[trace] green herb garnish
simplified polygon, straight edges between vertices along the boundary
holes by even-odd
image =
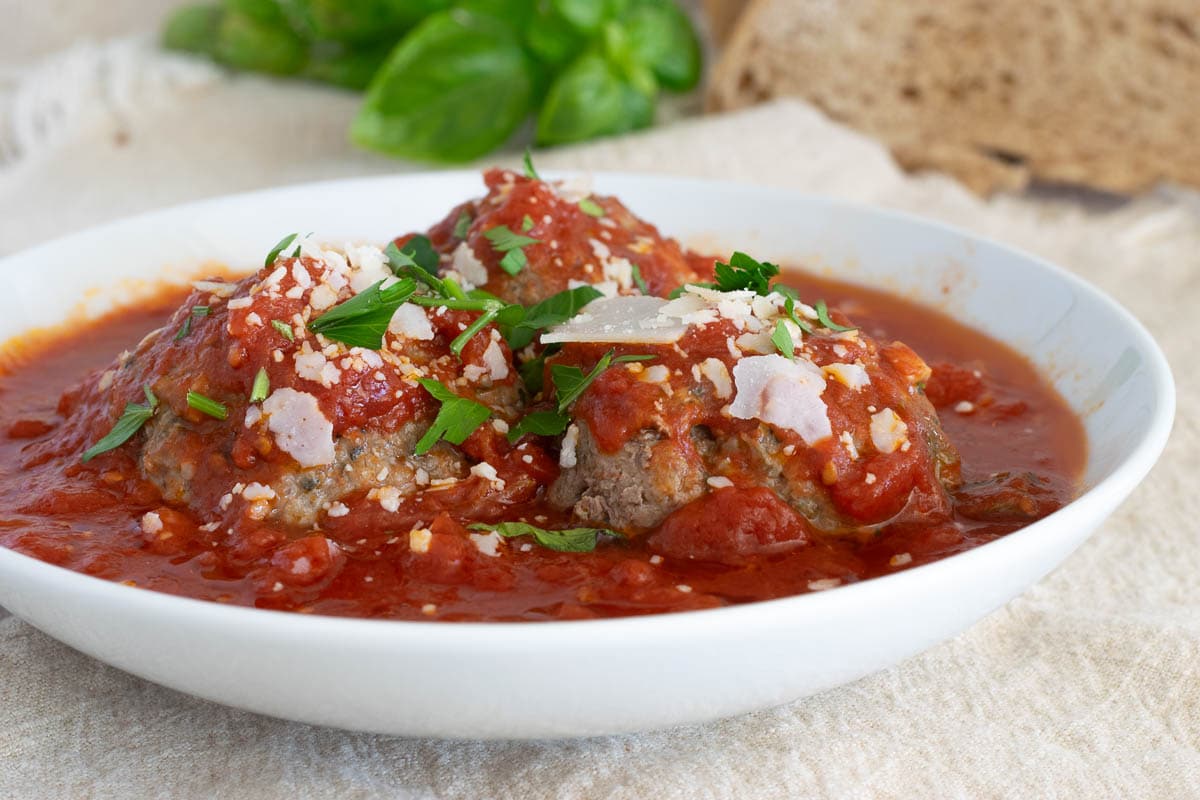
[[[469,233],[469,229],[473,221],[471,216],[466,211],[461,212],[456,220],[453,230],[453,235],[459,239],[465,239]]]
[[[604,295],[593,286],[585,285],[562,291],[528,308],[518,323],[507,328],[506,337],[510,347],[515,350],[522,349],[532,342],[538,331],[562,323],[575,316],[585,305]]]
[[[631,271],[633,282],[644,296],[650,294],[648,286],[641,273],[639,266],[636,264],[631,264]]]
[[[270,392],[270,386],[269,377],[265,367],[261,367],[256,374],[249,399],[251,403],[259,403],[266,399]]]
[[[585,375],[579,367],[557,364],[551,365],[551,376],[556,388],[559,413],[565,413],[567,409],[588,387],[596,378],[613,364],[650,360],[656,357],[652,355],[623,355],[614,358],[614,351],[610,350],[600,359],[590,372]]]
[[[541,242],[537,239],[515,233],[506,226],[498,226],[485,232],[485,236],[491,243],[494,250],[504,254],[499,266],[511,275],[517,275],[527,264],[527,259],[523,247]]]
[[[211,311],[211,307],[198,305],[192,307],[191,314],[186,317],[183,324],[174,338],[176,342],[180,341],[189,335],[192,329],[192,324],[193,318],[201,317],[209,315]]]
[[[270,267],[277,259],[283,250],[287,248],[291,243],[297,239],[299,233],[293,233],[286,236],[277,243],[268,254],[264,263],[264,267]]]
[[[225,420],[228,416],[228,409],[225,405],[197,392],[189,391],[186,396],[186,401],[188,406],[209,416],[219,420]]]
[[[534,166],[530,149],[527,147],[524,153],[523,160],[524,173],[525,177],[534,180],[542,180],[535,167]]]
[[[523,233],[528,233],[534,226],[534,222],[530,215],[524,215],[521,228]]]
[[[602,207],[589,197],[586,197],[578,202],[579,207],[585,214],[597,218],[602,218],[606,213]]]
[[[843,326],[834,322],[829,315],[828,309],[824,300],[819,300],[814,304],[814,308],[817,314],[819,322],[826,328],[838,332],[843,332],[856,329],[852,327]]]
[[[352,347],[356,346],[376,350],[382,347],[384,335],[397,308],[412,297],[416,288],[416,282],[411,278],[387,279],[379,282],[313,320],[307,326],[309,330]],[[394,281],[385,287],[389,280]]]
[[[771,338],[772,342],[781,355],[785,356],[790,360],[794,360],[795,345],[791,335],[783,320],[778,320],[775,325],[774,331]]]
[[[440,256],[426,236],[418,234],[411,237],[402,247],[396,248],[394,242],[389,243],[388,250],[395,249],[409,258],[413,264],[428,273],[436,276],[440,265]]]
[[[292,326],[282,320],[274,319],[271,322],[272,327],[286,339],[290,342],[294,342],[294,332]]]
[[[600,535],[624,538],[618,532],[605,528],[580,528],[557,530],[544,529],[524,522],[502,522],[500,523],[478,523],[467,526],[471,529],[494,531],[506,538],[525,536],[532,536],[537,543],[545,548],[561,552],[590,552],[594,550]]]
[[[570,418],[566,414],[555,411],[539,411],[528,414],[515,425],[510,428],[507,434],[510,443],[516,443],[523,435],[532,434],[546,436],[556,436],[562,434],[570,423]]]
[[[107,435],[102,438],[82,454],[81,460],[86,463],[96,456],[116,448],[128,441],[154,414],[160,402],[147,385],[142,388],[147,402],[143,404],[127,403],[121,416]]]
[[[476,401],[456,395],[439,382],[432,379],[419,379],[419,383],[436,399],[442,403],[434,422],[418,442],[414,451],[416,455],[421,455],[429,451],[441,439],[458,446],[492,415],[488,407]]]

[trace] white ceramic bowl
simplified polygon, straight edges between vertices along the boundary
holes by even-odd
[[[607,174],[596,176],[597,191],[615,194],[670,235],[740,248],[771,260],[821,266],[858,282],[902,288],[1029,354],[1085,420],[1090,449],[1083,496],[1040,522],[979,548],[925,566],[825,592],[716,610],[616,620],[512,624],[449,624],[338,619],[224,606],[127,587],[68,571],[0,548],[0,604],[50,635],[109,664],[161,684],[228,705],[295,720],[360,730],[419,736],[509,738],[577,736],[639,730],[714,719],[791,701],[883,669],[953,636],[1028,587],[1060,563],[1126,497],[1152,466],[1167,439],[1174,411],[1174,390],[1166,359],[1141,325],[1109,298],[1059,267],[949,227],[898,214],[768,188],[658,177]],[[313,230],[325,238],[383,240],[399,232],[421,228],[482,187],[474,173],[442,173],[305,185],[223,198],[158,212],[78,233],[0,261],[7,291],[0,298],[0,340],[61,320],[77,301],[97,310],[164,277],[186,278],[208,259],[252,269],[283,232]]]

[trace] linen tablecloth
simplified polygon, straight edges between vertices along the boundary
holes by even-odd
[[[524,743],[440,742],[355,734],[283,722],[221,707],[152,685],[81,656],[11,617],[0,620],[0,798],[275,797],[297,798],[757,798],[812,797],[1183,798],[1200,796],[1200,372],[1200,204],[1195,193],[1166,189],[1132,201],[1049,192],[982,202],[944,178],[904,176],[878,145],[821,117],[803,104],[783,102],[728,116],[681,121],[643,134],[538,155],[538,166],[649,171],[779,185],[915,211],[1007,241],[1060,262],[1112,294],[1144,321],[1167,351],[1178,380],[1180,414],[1163,460],[1130,501],[1058,571],[966,633],[897,667],[790,706],[704,726],[584,741]],[[350,149],[343,135],[356,98],[333,90],[223,74],[205,65],[163,58],[142,38],[106,40],[62,50],[58,20],[17,1],[14,12],[50,44],[19,43],[20,64],[0,70],[0,254],[127,213],[210,195],[304,180],[413,169]]]

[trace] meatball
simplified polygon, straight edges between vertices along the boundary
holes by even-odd
[[[493,169],[484,174],[489,193],[479,200],[460,205],[426,234],[442,258],[442,274],[451,274],[470,287],[478,287],[509,302],[530,305],[581,283],[596,285],[606,295],[639,293],[643,284],[646,293],[663,296],[684,283],[709,278],[713,261],[685,251],[675,240],[662,237],[655,227],[634,215],[616,198],[590,194],[586,187],[529,178],[507,170]],[[537,241],[519,247],[525,264],[501,266],[509,247],[495,232],[505,228],[513,234]],[[402,246],[411,236],[396,239]]]
[[[726,292],[690,285],[678,299],[622,298],[595,301],[583,314],[542,337],[563,347],[549,362],[590,371],[608,353],[650,357],[616,364],[601,372],[572,405],[573,428],[564,439],[561,476],[548,494],[553,503],[589,523],[652,532],[676,512],[721,490],[767,488],[802,518],[809,529],[827,535],[871,535],[882,526],[919,516],[951,518],[950,492],[959,484],[959,461],[921,387],[930,372],[918,356],[901,343],[880,343],[797,301],[793,321],[782,293]],[[713,558],[713,542],[693,553],[679,536],[659,533],[649,539],[667,555]],[[796,544],[806,540],[805,525],[785,525]],[[730,536],[732,551],[760,539]]]
[[[109,390],[121,402],[140,396],[147,386],[159,404],[136,441],[138,469],[168,503],[189,507],[204,519],[239,513],[287,528],[309,528],[346,513],[345,501],[366,497],[392,507],[431,484],[472,477],[469,443],[460,448],[441,441],[417,455],[417,445],[438,413],[439,404],[418,380],[434,379],[457,395],[485,405],[500,424],[520,418],[521,404],[511,353],[497,329],[487,325],[467,341],[458,356],[449,345],[478,314],[404,303],[393,313],[379,349],[353,346],[308,329],[310,321],[391,276],[382,251],[373,247],[347,247],[345,253],[326,249],[305,238],[292,255],[281,256],[258,273],[239,282],[202,281],[165,327],[155,332],[96,381],[93,391]],[[486,444],[493,452],[505,440],[486,425],[497,441]]]

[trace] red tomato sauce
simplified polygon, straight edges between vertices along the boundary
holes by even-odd
[[[152,485],[140,477],[133,457],[115,458],[104,472],[80,468],[77,449],[45,447],[58,433],[68,389],[168,319],[182,298],[169,294],[67,331],[27,336],[0,347],[0,545],[79,572],[171,594],[262,608],[359,617],[429,620],[542,620],[608,617],[710,608],[804,593],[908,569],[991,541],[1070,501],[1082,471],[1087,448],[1081,422],[1027,360],[1008,348],[934,310],[893,295],[795,273],[787,281],[807,297],[824,297],[879,342],[902,340],[934,367],[925,389],[960,456],[963,481],[980,480],[996,472],[1037,474],[1043,481],[1037,493],[1014,492],[1013,518],[978,523],[969,512],[973,497],[959,497],[953,522],[886,526],[870,537],[829,537],[811,533],[798,515],[765,488],[724,487],[669,516],[652,537],[604,538],[592,553],[559,552],[536,546],[527,537],[509,540],[503,558],[489,557],[471,542],[467,523],[512,518],[514,506],[502,507],[473,480],[443,492],[415,495],[390,514],[362,498],[345,518],[326,520],[321,531],[297,536],[246,519],[224,530],[207,530],[188,510],[167,507]],[[543,457],[526,463],[513,458],[505,464],[505,475],[532,497],[518,506],[519,516],[547,528],[570,527],[571,519],[549,507],[532,487],[547,485],[556,476]],[[740,539],[755,543],[760,553],[737,564],[663,558],[649,544],[656,536],[659,543],[685,538],[691,551],[702,555],[708,543]],[[614,449],[636,428],[640,404],[616,372],[608,391],[629,399],[627,413],[610,415],[602,427],[601,444]],[[167,533],[147,533],[138,520],[156,510]],[[886,486],[853,501],[870,514]],[[417,553],[408,531],[421,524],[429,531]],[[771,544],[805,539],[807,544],[772,553]],[[487,440],[467,444],[487,453]]]

